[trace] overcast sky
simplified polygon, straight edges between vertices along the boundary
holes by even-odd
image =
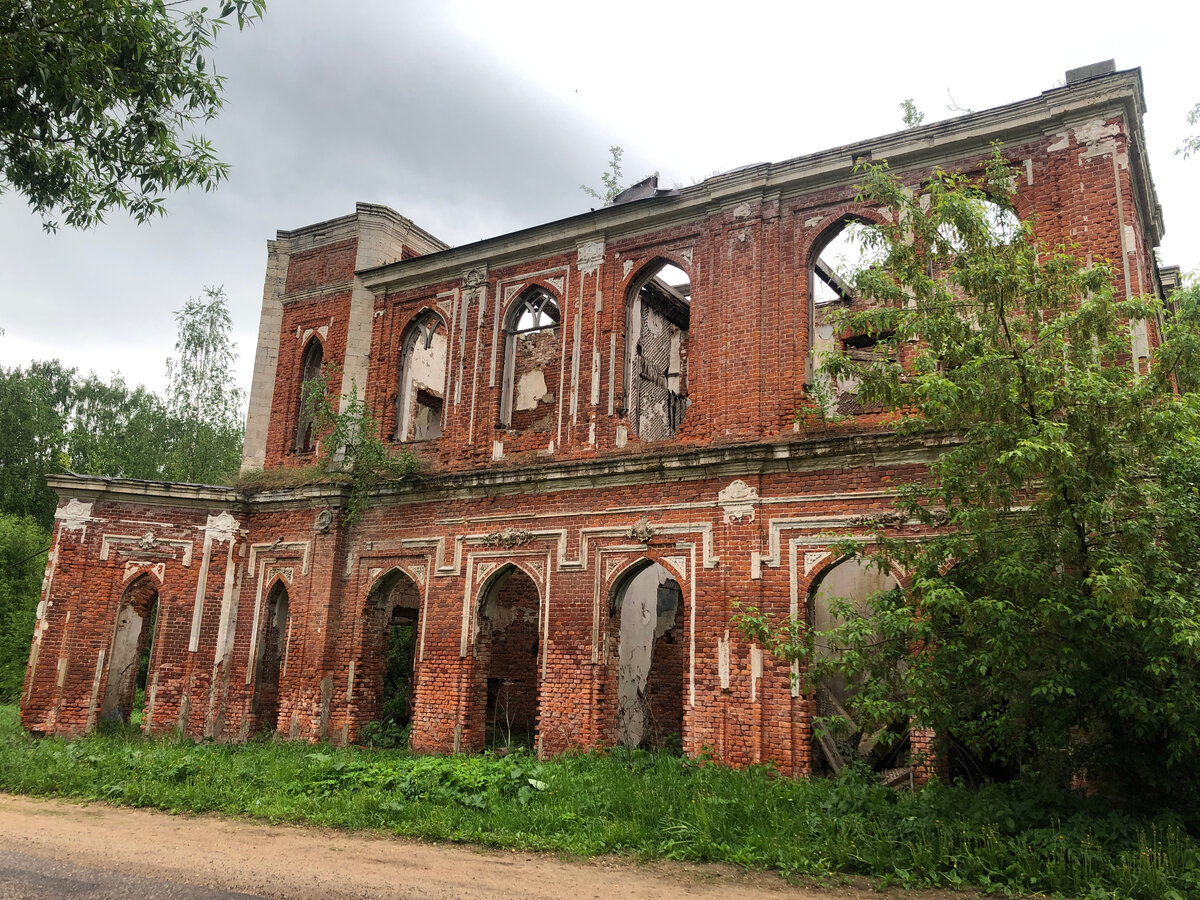
[[[578,187],[582,181],[599,187],[610,144],[624,147],[627,181],[657,170],[663,185],[687,185],[718,171],[758,162],[778,161],[900,129],[900,100],[911,97],[930,122],[954,115],[948,105],[979,110],[1036,95],[1061,83],[1066,69],[1114,57],[1119,69],[1142,66],[1149,156],[1167,227],[1160,260],[1200,270],[1200,157],[1185,161],[1174,154],[1190,130],[1185,115],[1200,98],[1196,66],[1197,11],[1188,4],[1059,4],[690,2],[608,0],[603,3],[440,0],[271,0],[265,19],[246,32],[224,32],[213,57],[227,79],[226,110],[204,130],[233,169],[217,193],[189,192],[168,198],[169,216],[140,228],[116,213],[96,229],[46,235],[19,195],[0,194],[0,328],[0,366],[51,358],[161,391],[175,333],[173,311],[208,285],[225,285],[234,316],[241,385],[249,386],[269,239],[276,233],[353,212],[356,200],[386,204],[451,244],[461,244],[585,211],[595,204]]]

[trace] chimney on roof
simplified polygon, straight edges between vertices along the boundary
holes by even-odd
[[[1098,77],[1115,73],[1116,69],[1114,59],[1109,59],[1104,61],[1068,70],[1065,77],[1067,85],[1074,84]]]

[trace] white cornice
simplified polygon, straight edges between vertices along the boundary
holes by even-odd
[[[1145,232],[1152,246],[1159,242],[1162,231],[1161,212],[1145,160],[1142,115],[1145,108],[1140,70],[1135,68],[1044,92],[1037,97],[777,163],[759,163],[718,175],[671,195],[630,202],[405,261],[359,271],[364,286],[375,292],[405,290],[457,278],[462,271],[486,261],[493,269],[544,256],[573,253],[578,242],[601,237],[610,243],[680,223],[699,221],[718,209],[758,194],[793,195],[839,185],[853,186],[856,159],[887,160],[894,171],[901,173],[988,153],[993,142],[1009,145],[1044,138],[1090,116],[1116,114],[1124,117],[1131,139],[1131,165]]]

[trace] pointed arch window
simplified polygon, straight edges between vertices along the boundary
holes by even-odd
[[[688,392],[688,359],[691,289],[689,276],[682,269],[660,258],[651,263],[632,283],[627,299],[626,350],[626,412],[634,433],[643,440],[649,441],[666,439],[674,435],[680,427],[690,402]]]
[[[314,386],[321,384],[323,364],[323,346],[319,338],[313,337],[306,346],[302,359],[298,409],[299,407],[295,445],[297,452],[312,452],[316,446],[315,421],[320,399]]]
[[[561,311],[555,298],[543,288],[535,287],[527,291],[514,303],[505,319],[505,352],[500,415],[500,423],[503,427],[525,430],[552,431],[560,378],[560,335]]]
[[[859,295],[854,285],[858,272],[885,262],[886,253],[881,243],[873,237],[874,226],[869,222],[850,215],[831,225],[815,242],[816,249],[809,268],[809,348],[806,363],[806,380],[809,386],[821,386],[817,392],[829,415],[849,416],[880,412],[878,405],[864,405],[857,396],[858,380],[842,378],[834,379],[823,369],[825,361],[832,356],[845,355],[860,361],[895,359],[891,335],[866,335],[837,333],[834,328],[840,310],[860,310],[868,301]]]
[[[402,342],[402,351],[397,400],[395,441],[416,441],[437,439],[441,435],[447,358],[446,329],[440,317],[430,310],[425,310],[409,325]]]

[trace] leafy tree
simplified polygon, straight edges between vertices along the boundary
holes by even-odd
[[[209,56],[215,36],[234,16],[239,28],[262,15],[266,0],[227,0],[217,17],[185,0],[0,0],[0,189],[23,193],[48,230],[56,229],[59,215],[71,226],[86,227],[99,223],[112,208],[124,208],[140,223],[164,211],[164,192],[195,185],[211,190],[227,177],[229,167],[215,156],[212,145],[193,129],[216,115],[222,106],[223,78],[214,72]]]
[[[813,636],[800,629],[772,635],[778,652],[812,661],[812,679],[838,672],[855,683],[858,719],[879,726],[905,716],[995,764],[1065,785],[1082,773],[1131,804],[1170,804],[1193,815],[1200,792],[1200,644],[1200,396],[1175,390],[1175,374],[1200,360],[1200,340],[1188,323],[1171,325],[1149,371],[1133,371],[1129,324],[1155,319],[1158,301],[1117,297],[1106,265],[1087,266],[1069,252],[1041,244],[1030,226],[1000,228],[992,201],[1007,206],[1011,172],[997,154],[982,180],[936,172],[920,191],[910,192],[881,165],[864,169],[863,198],[895,212],[893,221],[870,232],[887,257],[854,279],[865,304],[847,312],[838,327],[879,340],[880,353],[835,357],[826,364],[831,375],[856,379],[862,400],[891,409],[901,434],[933,433],[948,444],[924,479],[905,485],[896,496],[896,512],[863,523],[871,538],[841,548],[911,575],[904,587],[873,597],[868,615],[843,605],[844,624],[825,638],[842,652],[823,668],[813,656]]]
[[[141,386],[130,389],[119,374],[106,384],[93,373],[73,385],[71,406],[66,439],[70,470],[82,474],[157,480],[163,478],[169,450],[170,429],[165,405],[161,398]]]
[[[0,512],[32,517],[45,527],[50,525],[58,500],[45,483],[45,473],[56,470],[65,461],[66,439],[64,434],[72,397],[74,370],[65,368],[56,360],[48,362],[35,362],[27,368],[0,369]]]
[[[610,149],[610,158],[607,168],[601,175],[603,190],[597,190],[587,185],[580,184],[580,188],[585,194],[606,205],[611,204],[626,186],[622,185],[622,174],[621,162],[623,155],[623,148],[613,145]]]
[[[175,315],[178,327],[176,346],[178,357],[167,360],[168,389],[166,403],[173,433],[164,474],[169,480],[196,483],[212,483],[238,469],[242,445],[242,404],[244,392],[236,386],[232,370],[237,357],[230,335],[232,327],[227,298],[221,287],[207,287],[202,297],[190,298]]]
[[[1195,274],[1185,279],[1184,285],[1174,292],[1169,299],[1177,327],[1181,330],[1200,331],[1200,279]],[[1189,357],[1182,360],[1175,373],[1177,383],[1181,391],[1187,392],[1200,391],[1200,368],[1196,368],[1200,360]]]
[[[35,613],[50,540],[48,531],[31,518],[0,513],[0,702],[13,702],[20,696],[31,640]]]
[[[902,112],[903,123],[906,130],[916,128],[922,125],[925,117],[924,113],[917,108],[913,100],[910,98],[901,101],[900,105]]]
[[[1185,139],[1184,143],[1177,151],[1178,154],[1183,156],[1185,159],[1194,154],[1200,153],[1200,135],[1194,135]],[[1189,125],[1200,125],[1200,102],[1192,108],[1188,116],[1188,121]]]

